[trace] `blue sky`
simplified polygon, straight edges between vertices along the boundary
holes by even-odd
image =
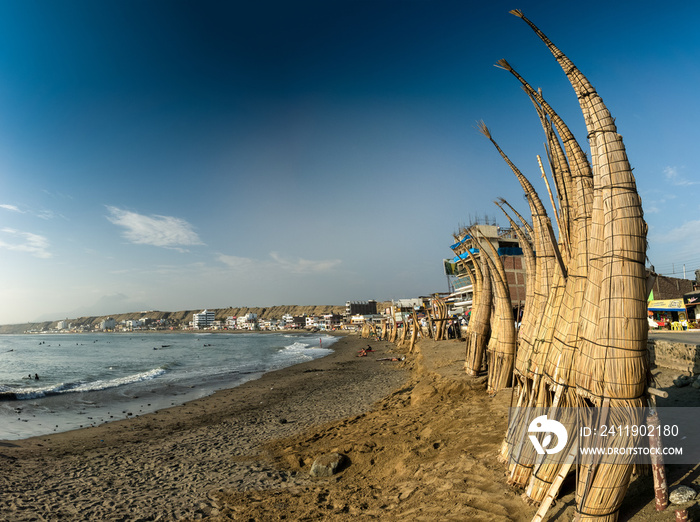
[[[218,1],[0,1],[0,324],[147,309],[167,310],[288,304],[341,304],[348,300],[401,298],[448,290],[440,261],[450,255],[451,233],[475,217],[500,216],[492,201],[502,196],[523,212],[527,209],[515,177],[475,126],[483,119],[501,146],[544,195],[535,155],[544,155],[539,120],[515,79],[492,65],[503,57],[543,93],[585,145],[585,130],[575,96],[559,66],[525,23],[507,12],[520,8],[587,74],[615,116],[635,172],[649,228],[649,260],[662,274],[691,277],[700,264],[700,217],[697,212],[700,183],[693,153],[699,140],[700,43],[692,4],[665,6],[656,2],[482,2],[429,0],[256,2]]]

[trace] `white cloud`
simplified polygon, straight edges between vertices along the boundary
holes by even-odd
[[[44,220],[50,220],[54,219],[58,216],[65,219],[64,215],[57,214],[51,210],[41,209],[43,210],[36,210],[32,209],[24,210],[21,209],[15,205],[7,204],[0,204],[0,208],[9,211],[21,214],[26,214],[37,217]]]
[[[682,224],[675,228],[667,230],[662,233],[656,234],[653,238],[655,242],[664,243],[671,243],[678,242],[687,244],[698,242],[698,236],[697,231],[700,230],[700,220],[693,220]]]
[[[664,167],[664,174],[667,181],[673,185],[678,186],[688,186],[700,184],[700,182],[696,181],[691,181],[682,176],[679,172],[679,168],[671,166]]]
[[[158,215],[148,216],[110,206],[106,206],[111,215],[106,218],[114,224],[124,228],[123,236],[132,243],[149,245],[183,250],[179,247],[186,246],[201,245],[203,244],[191,224],[182,219],[170,216],[162,216]]]
[[[219,254],[217,257],[218,260],[234,270],[248,271],[258,265],[253,259],[242,257],[227,255],[223,254]]]
[[[49,250],[49,242],[46,237],[28,232],[24,232],[9,228],[3,228],[1,231],[9,241],[0,238],[0,247],[9,250],[28,253],[35,257],[46,259],[53,257]]]
[[[35,215],[39,218],[45,220],[50,220],[55,219],[56,215],[53,211],[49,210],[41,210],[35,213]],[[60,216],[63,217],[65,216]]]
[[[293,259],[286,259],[276,252],[270,252],[270,259],[262,260],[257,260],[249,258],[219,254],[217,259],[232,269],[245,272],[251,274],[256,270],[262,273],[281,272],[300,274],[327,272],[341,264],[341,260],[337,259],[327,260],[309,260],[301,258]]]
[[[25,213],[17,207],[18,206],[7,204],[0,204],[0,208],[2,208],[9,211],[20,213]]]
[[[341,260],[337,259],[329,260],[320,260],[316,261],[299,258],[293,260],[285,259],[276,252],[271,252],[270,255],[280,268],[289,272],[296,273],[313,273],[329,271],[340,264]]]

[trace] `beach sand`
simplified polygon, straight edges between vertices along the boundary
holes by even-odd
[[[351,335],[338,340],[331,356],[265,375],[261,379],[179,407],[87,429],[18,441],[0,442],[0,521],[48,520],[352,520],[363,519],[400,520],[531,520],[537,508],[524,504],[519,492],[507,486],[503,466],[496,459],[506,429],[510,389],[490,399],[485,392],[485,377],[467,377],[463,371],[464,343],[421,341],[416,354],[407,354],[404,362],[376,360],[401,354],[389,343],[369,341],[375,351],[359,359],[356,352],[369,342]],[[654,512],[651,476],[636,477],[620,513],[620,520],[670,520],[673,512]],[[348,463],[343,470],[330,478],[313,478],[308,474],[315,457],[335,451],[347,455]],[[570,520],[574,512],[573,482],[569,479],[549,514],[549,520]],[[697,471],[688,466],[669,469],[669,483],[699,484]],[[688,395],[700,391],[683,388],[679,391]]]

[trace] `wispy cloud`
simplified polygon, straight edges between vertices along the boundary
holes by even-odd
[[[664,175],[667,181],[671,184],[677,186],[688,186],[700,184],[700,182],[696,181],[692,181],[688,179],[681,175],[679,167],[670,166],[664,167]]]
[[[9,228],[4,228],[0,231],[3,235],[0,239],[0,247],[9,250],[28,253],[35,257],[46,259],[53,257],[49,250],[49,242],[46,237],[28,232],[24,232]]]
[[[310,273],[325,272],[329,271],[340,264],[341,260],[337,259],[327,260],[317,260],[317,261],[300,258],[292,259],[286,259],[276,252],[271,252],[270,255],[273,260],[281,269],[294,273]]]
[[[675,228],[663,231],[653,237],[654,241],[661,243],[670,243],[679,242],[687,245],[691,243],[700,243],[700,238],[698,238],[697,231],[700,227],[700,220],[692,220],[684,223]]]
[[[15,205],[9,204],[0,204],[0,208],[8,211],[21,214],[25,214],[39,218],[45,220],[52,220],[58,217],[65,218],[65,216],[58,214],[51,210],[43,209],[39,210],[33,209],[23,209]]]
[[[44,220],[51,220],[56,218],[57,214],[50,210],[40,210],[35,213],[36,217],[37,217]],[[64,215],[59,214],[57,215],[65,219]]]
[[[256,261],[250,258],[241,257],[229,255],[222,254],[218,254],[217,259],[222,263],[226,265],[230,268],[237,271],[248,271],[255,267],[260,265],[260,263],[256,263]]]
[[[0,208],[13,212],[20,213],[25,213],[15,205],[5,204],[0,204]]]
[[[237,271],[244,271],[250,273],[257,269],[263,272],[270,273],[271,270],[297,274],[306,274],[324,272],[330,271],[337,266],[341,264],[341,260],[337,259],[325,260],[309,260],[301,258],[291,259],[286,259],[277,252],[270,252],[270,259],[258,260],[242,257],[220,254],[216,257],[220,262]]]
[[[106,206],[110,214],[107,219],[114,224],[124,228],[123,237],[135,244],[142,244],[175,249],[182,251],[182,246],[191,246],[203,244],[191,224],[184,220],[176,217],[155,215],[148,216],[110,206]]]

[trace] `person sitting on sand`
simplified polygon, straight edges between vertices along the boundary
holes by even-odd
[[[362,348],[357,356],[358,357],[363,357],[367,356],[367,352],[363,347],[363,350]]]
[[[372,352],[373,350],[371,346],[371,345],[368,344],[366,349],[363,349],[367,352]]]

